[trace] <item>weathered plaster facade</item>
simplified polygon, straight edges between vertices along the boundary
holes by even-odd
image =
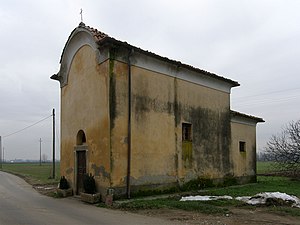
[[[231,159],[233,167],[233,175],[242,179],[256,180],[256,121],[251,117],[236,112],[232,112],[231,127],[232,136],[231,147],[232,148],[231,155]],[[244,142],[244,150],[240,149],[243,146],[239,146]]]
[[[76,192],[81,192],[80,173],[92,173],[95,177],[99,191],[105,196],[107,189],[112,188],[121,195],[149,188],[166,188],[181,185],[198,177],[215,180],[220,180],[228,176],[236,177],[245,182],[255,179],[256,129],[257,122],[263,122],[262,119],[230,111],[230,89],[240,85],[236,82],[219,76],[151,53],[112,38],[81,23],[71,34],[62,54],[60,71],[50,78],[59,80],[61,87],[61,174],[66,177]],[[241,153],[240,146],[245,147]]]

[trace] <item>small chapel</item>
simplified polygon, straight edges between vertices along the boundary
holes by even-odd
[[[256,125],[264,119],[230,110],[230,89],[239,86],[238,82],[224,77],[156,54],[116,39],[81,22],[71,33],[63,49],[60,61],[60,68],[57,74],[52,75],[51,79],[59,81],[61,90],[61,175],[65,176],[76,194],[83,191],[83,174],[92,174],[95,178],[97,189],[104,201],[108,190],[113,190],[114,195],[130,197],[133,193],[150,190],[166,190],[176,187],[181,187],[191,181],[209,180],[217,184],[226,182],[229,178],[239,184],[256,181]]]

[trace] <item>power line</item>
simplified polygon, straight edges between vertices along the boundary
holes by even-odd
[[[235,104],[242,105],[249,105],[266,104],[264,103],[270,104],[283,102],[287,102],[293,100],[299,100],[300,92],[299,94],[288,96],[283,96],[279,98],[262,98],[254,99],[247,101],[238,101],[232,100],[231,102]]]
[[[242,99],[247,98],[258,97],[267,95],[280,93],[293,91],[298,90],[300,90],[300,88],[289,88],[291,89],[286,89],[274,91],[262,93],[253,95],[246,96],[242,96],[232,97],[235,99]]]
[[[300,93],[297,92],[295,93],[296,90],[300,90],[300,88],[291,88],[289,89],[280,90],[269,92],[267,92],[259,94],[247,96],[243,96],[233,97],[231,101],[231,104],[242,107],[256,107],[262,105],[269,105],[281,103],[284,103],[299,99]],[[289,95],[285,95],[278,97],[277,98],[274,94],[286,92],[292,92],[290,91],[294,91],[294,93],[289,93]],[[259,97],[261,96],[266,96],[263,98],[256,98],[254,97]],[[247,101],[244,99],[248,99]],[[270,95],[273,94],[272,96]]]
[[[28,126],[24,128],[9,134],[3,136],[3,138],[5,138],[21,132],[39,123],[53,116],[51,115],[49,116],[48,116],[36,122],[35,123]]]

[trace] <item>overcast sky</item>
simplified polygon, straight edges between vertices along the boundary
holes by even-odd
[[[296,0],[153,0],[146,1],[136,0],[129,1],[117,0],[104,1],[98,0],[46,0],[42,1],[30,0],[0,0],[0,62],[0,135],[3,139],[5,159],[39,159],[39,139],[42,138],[42,152],[51,160],[52,121],[51,117],[21,132],[9,135],[52,115],[52,109],[56,108],[57,124],[59,123],[59,98],[60,90],[59,83],[48,78],[53,74],[58,72],[60,56],[71,31],[80,24],[80,9],[83,8],[83,22],[117,39],[155,53],[226,77],[239,82],[241,86],[232,89],[231,106],[233,110],[263,118],[266,122],[257,126],[257,149],[262,150],[271,135],[279,132],[284,125],[291,121],[300,119],[300,43],[300,1]],[[57,144],[57,156],[59,159],[59,144]]]

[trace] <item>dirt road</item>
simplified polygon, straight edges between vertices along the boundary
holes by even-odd
[[[267,212],[266,208],[257,208],[254,210],[248,209],[244,209],[230,208],[231,213],[226,215],[211,215],[194,212],[179,210],[162,209],[156,210],[141,210],[135,213],[143,215],[153,216],[175,222],[180,222],[186,225],[300,225],[300,221],[299,217],[286,216],[282,216]]]

